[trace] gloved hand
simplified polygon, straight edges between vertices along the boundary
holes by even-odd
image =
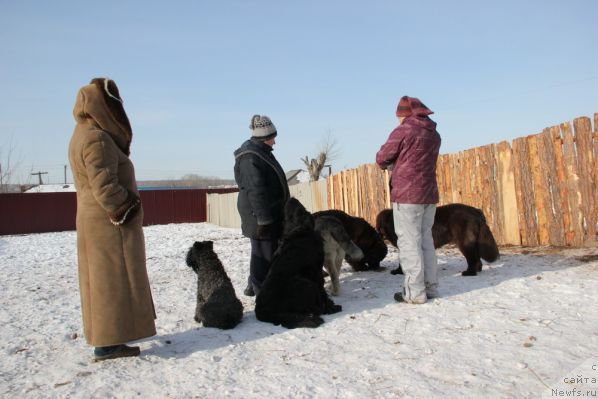
[[[131,220],[141,207],[141,202],[139,198],[133,193],[129,191],[128,195],[127,200],[120,208],[113,212],[109,213],[109,217],[112,224],[117,226],[122,225]]]
[[[273,225],[271,222],[270,224],[260,225],[257,226],[256,235],[258,240],[259,239],[264,240],[271,239],[272,237],[273,229]]]

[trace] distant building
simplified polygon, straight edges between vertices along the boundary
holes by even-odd
[[[290,170],[285,173],[288,185],[292,185],[300,183],[309,182],[309,176],[308,172],[302,169],[293,169],[295,170]]]

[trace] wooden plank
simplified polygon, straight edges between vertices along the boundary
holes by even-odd
[[[543,176],[546,186],[546,191],[548,195],[549,206],[548,211],[548,223],[549,244],[557,246],[566,246],[564,230],[564,212],[568,212],[568,208],[561,209],[561,202],[557,166],[557,156],[556,152],[557,148],[554,147],[552,128],[546,128],[537,142],[542,150],[539,151],[541,156],[540,160],[543,171]],[[560,152],[560,146],[557,151]]]
[[[569,233],[571,245],[577,247],[582,245],[583,241],[583,216],[581,210],[581,196],[578,183],[579,177],[575,152],[575,147],[574,138],[571,125],[568,123],[562,123],[560,127],[563,140],[563,159],[566,172],[566,179],[567,191],[571,220],[570,230]]]
[[[463,203],[463,198],[462,191],[463,193],[462,172],[462,166],[461,168],[462,160],[462,152],[450,155],[451,163],[451,178],[454,183],[453,187],[452,196],[452,203]]]
[[[548,232],[551,245],[562,246],[566,245],[565,232],[565,222],[568,218],[569,208],[567,204],[562,201],[561,191],[563,171],[561,162],[562,158],[560,132],[557,126],[544,129],[540,142],[542,146],[542,156],[541,161],[545,176],[550,203],[549,213],[551,218],[549,221]]]
[[[439,186],[439,205],[444,205],[452,202],[452,189],[450,169],[450,160],[449,155],[442,155],[438,157],[437,168],[437,174]]]
[[[537,224],[533,202],[533,186],[529,168],[528,145],[527,139],[524,137],[513,140],[513,159],[515,183],[517,201],[518,217],[522,246],[538,246],[537,229]]]
[[[492,145],[482,146],[481,152],[482,170],[482,186],[480,187],[482,194],[482,200],[484,204],[484,208],[487,212],[487,216],[491,229],[495,230],[502,241],[502,225],[496,222],[497,214],[497,187],[494,172],[494,160],[492,148]]]
[[[586,117],[581,117],[574,120],[573,124],[574,126],[578,173],[579,179],[578,184],[581,197],[580,209],[583,217],[583,230],[582,243],[588,243],[595,240],[595,236],[596,216],[594,203],[596,200],[596,192],[594,188],[592,175],[594,164],[598,159],[594,159],[592,140],[592,128],[590,119]]]
[[[575,235],[571,226],[571,213],[569,205],[569,200],[567,174],[564,162],[563,147],[563,140],[561,136],[561,130],[559,126],[549,127],[547,133],[550,139],[553,149],[555,169],[555,185],[557,196],[554,207],[558,208],[562,224],[562,244],[567,246],[572,245]]]
[[[528,144],[528,150],[530,170],[530,174],[532,179],[534,204],[536,209],[537,229],[538,241],[540,245],[550,245],[549,230],[549,224],[551,220],[549,209],[550,205],[548,199],[548,194],[546,190],[546,183],[544,171],[542,169],[540,150],[540,134],[527,136]]]
[[[472,170],[472,166],[474,162],[473,157],[474,159],[475,155],[471,150],[466,150],[461,153],[462,154],[461,171],[462,193],[463,203],[470,205],[475,206],[472,197],[472,179],[474,178],[470,172]]]
[[[593,215],[598,219],[598,200],[596,200],[598,197],[598,113],[594,113],[594,131],[592,143],[593,150],[594,156],[594,160],[592,178],[592,184],[594,196],[595,199],[594,204]],[[595,231],[594,236],[595,241],[598,241],[598,225],[594,226]]]
[[[517,195],[515,185],[514,167],[512,149],[508,142],[504,141],[497,144],[498,158],[498,179],[499,191],[501,194],[500,203],[500,207],[502,215],[503,231],[503,244],[518,245],[522,245],[518,214]]]
[[[353,169],[351,174],[352,178],[352,196],[353,208],[357,216],[361,216],[364,212],[364,208],[360,204],[359,198],[360,198],[359,192],[358,169]],[[366,210],[368,204],[366,202]]]
[[[390,172],[386,169],[383,173],[384,178],[384,182],[385,202],[385,208],[390,208],[391,206],[391,201],[392,203],[391,197],[390,182],[391,176]]]

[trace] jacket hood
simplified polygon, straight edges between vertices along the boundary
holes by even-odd
[[[249,151],[252,152],[264,152],[268,153],[272,152],[272,147],[266,144],[262,141],[258,139],[249,139],[244,142],[238,149],[234,151],[234,155],[236,159],[239,154]]]
[[[123,107],[119,100],[102,89],[101,79],[94,79],[91,83],[81,88],[78,93],[73,112],[76,122],[82,124],[88,123],[95,127],[100,129],[110,135],[121,150],[128,155],[132,137],[132,130]],[[114,81],[109,81],[115,87]]]
[[[427,116],[410,116],[405,118],[402,124],[406,124],[419,127],[431,131],[435,131],[437,126],[436,122],[435,122]]]

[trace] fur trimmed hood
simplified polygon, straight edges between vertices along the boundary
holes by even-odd
[[[132,138],[132,130],[128,118],[126,114],[115,82],[106,78],[95,78],[87,85],[82,87],[78,93],[73,112],[76,122],[81,124],[88,123],[104,131],[110,135],[118,146],[125,154],[129,155]]]

